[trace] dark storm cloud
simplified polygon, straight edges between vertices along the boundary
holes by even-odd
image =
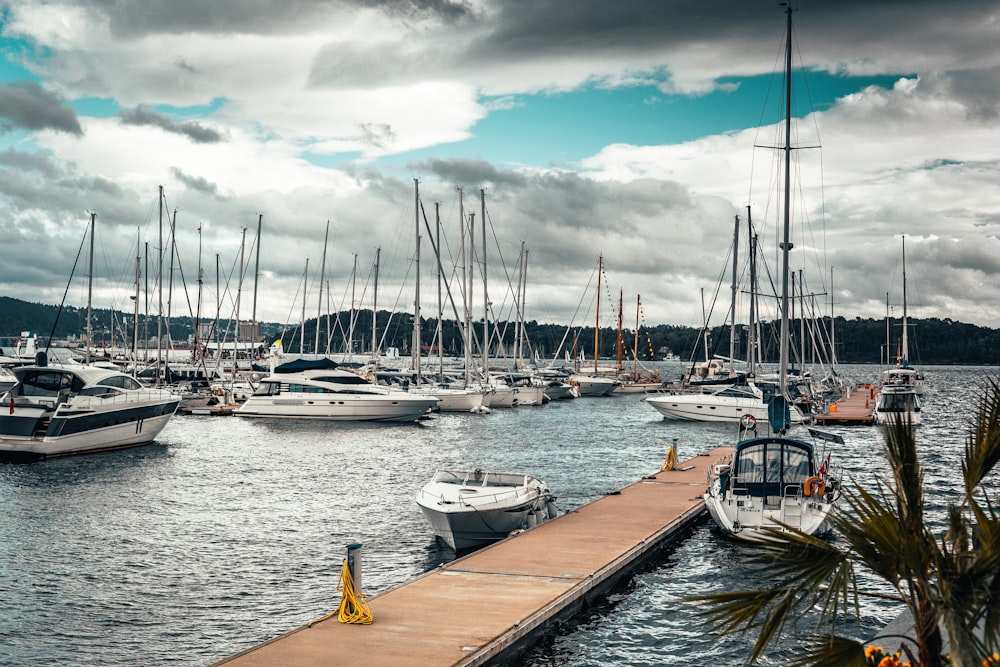
[[[178,0],[168,3],[147,2],[143,0],[90,0],[89,4],[106,13],[113,35],[124,38],[136,38],[151,34],[211,33],[226,34],[288,34],[314,27],[321,17],[338,16],[363,8],[374,9],[403,20],[429,18],[451,23],[471,12],[467,2],[444,0],[286,0],[282,2],[267,0]]]
[[[0,152],[0,165],[23,171],[33,171],[48,177],[52,177],[59,173],[59,169],[51,155],[39,152],[29,153],[10,148]]]
[[[0,86],[0,130],[7,131],[16,129],[39,130],[50,129],[75,135],[82,136],[83,132],[74,110],[62,102],[54,93],[47,91],[34,81],[21,81]]]
[[[170,170],[178,180],[186,187],[209,195],[218,196],[218,185],[205,179],[189,175],[184,172],[179,168],[174,167]]]
[[[126,110],[119,113],[123,123],[131,125],[157,127],[165,131],[186,136],[196,143],[218,143],[224,138],[218,131],[195,122],[178,122],[166,115],[155,112],[145,105],[140,104],[133,110]]]
[[[410,165],[409,169],[413,171],[433,173],[440,181],[466,186],[479,186],[503,184],[522,186],[526,183],[525,177],[517,172],[503,171],[486,161],[480,160],[456,159],[433,159],[425,162]]]

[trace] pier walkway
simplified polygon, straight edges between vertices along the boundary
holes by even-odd
[[[845,397],[831,405],[825,413],[814,417],[814,422],[818,425],[874,425],[874,417],[873,413],[877,396],[877,391],[873,385],[860,384],[854,390],[848,389]]]
[[[708,467],[733,450],[723,446],[679,464],[678,470],[657,473],[515,536],[474,552],[367,600],[374,620],[371,625],[343,624],[335,616],[308,627],[301,627],[217,664],[227,667],[348,665],[439,666],[510,664],[548,629],[598,599],[671,543],[673,539],[701,515]],[[331,591],[331,609],[339,604],[339,596]]]

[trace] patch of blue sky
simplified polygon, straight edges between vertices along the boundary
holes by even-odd
[[[28,80],[37,82],[41,79],[21,64],[22,56],[30,50],[29,44],[22,40],[0,37],[0,50],[4,56],[0,60],[0,84]]]
[[[69,101],[69,106],[76,112],[78,116],[83,116],[99,118],[105,118],[116,116],[120,109],[117,103],[113,98],[97,97],[87,97]]]
[[[148,106],[153,111],[168,116],[177,120],[184,120],[209,116],[219,110],[226,101],[224,97],[216,97],[206,104],[181,107],[163,104]],[[122,109],[114,98],[104,98],[90,97],[71,101],[70,105],[79,115],[102,118],[117,116]]]
[[[150,105],[151,109],[157,112],[179,120],[192,119],[198,119],[213,115],[221,109],[227,101],[225,97],[214,97],[210,102],[203,104],[180,107],[166,104]]]
[[[431,147],[385,158],[377,163],[383,167],[446,158],[487,159],[496,164],[536,166],[566,166],[593,155],[610,144],[653,145],[677,144],[727,132],[751,128],[774,121],[775,117],[764,103],[777,107],[782,96],[780,78],[765,76],[720,80],[719,90],[699,96],[668,94],[653,86],[608,89],[595,87],[561,94],[519,95],[500,104],[490,104],[496,100],[483,100],[494,109],[472,128],[472,137],[462,142]],[[808,87],[799,85],[794,105],[797,116],[830,107],[840,98],[870,86],[891,87],[900,76],[849,77],[813,72],[808,75]],[[341,157],[332,157],[326,165],[342,162]]]

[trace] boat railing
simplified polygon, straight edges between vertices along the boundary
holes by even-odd
[[[72,407],[85,409],[102,406],[135,403],[141,403],[156,400],[161,400],[164,396],[163,390],[149,389],[117,393],[112,391],[106,393],[91,395],[78,395],[72,398],[71,403]]]

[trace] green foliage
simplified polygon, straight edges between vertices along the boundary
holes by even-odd
[[[934,318],[923,320],[910,319],[914,332],[909,339],[914,363],[935,364],[1000,365],[1000,330]],[[879,363],[884,355],[886,329],[884,320],[838,318],[835,322],[837,358],[841,363]],[[702,330],[698,328],[661,324],[643,327],[640,333],[639,359],[648,362],[650,348],[657,354],[668,349],[685,361],[701,361],[705,357]],[[0,339],[17,336],[21,331],[32,330],[46,338],[52,331],[58,307],[0,296]],[[528,339],[543,358],[551,358],[561,346],[572,355],[574,344],[590,360],[593,356],[594,327],[580,327],[567,331],[567,326],[530,321],[525,323]],[[383,346],[408,350],[412,337],[412,314],[378,311],[376,324]],[[350,313],[342,312],[323,317],[320,323],[321,348],[326,349],[326,339],[331,339],[331,349],[342,350],[350,325]],[[132,314],[95,308],[92,326],[97,340],[103,334],[110,340],[112,330],[120,341],[125,322],[131,322]],[[57,338],[79,335],[86,329],[84,309],[65,307],[52,335]],[[297,350],[300,339],[298,322],[287,326],[271,323],[261,325],[267,338],[283,335],[287,350]],[[354,340],[357,345],[363,338],[370,348],[371,310],[361,310],[355,313]],[[448,353],[461,353],[461,334],[455,320],[444,320],[444,348]],[[728,354],[729,328],[720,326],[709,331],[710,354]],[[616,355],[617,329],[600,329],[600,356],[611,359]],[[169,324],[173,340],[184,340],[193,330],[190,316],[173,316]],[[761,344],[766,360],[776,361],[778,352],[776,333],[765,324]],[[307,351],[313,350],[317,321],[313,318],[306,321],[303,332]],[[422,339],[425,345],[431,344],[437,323],[432,317],[422,320]],[[505,346],[513,344],[514,326],[508,322],[501,322],[493,327],[504,332]],[[635,332],[625,332],[626,356],[631,358]],[[737,357],[745,356],[747,334],[744,330],[737,345]],[[793,320],[790,329],[799,332],[799,322]],[[473,324],[481,331],[481,321]],[[155,336],[155,323],[149,330]],[[829,330],[828,318],[823,326]]]
[[[858,589],[853,568],[864,566],[889,583],[914,620],[915,658],[922,667],[980,667],[1000,644],[1000,514],[980,485],[1000,460],[1000,385],[993,379],[983,389],[977,419],[966,441],[962,469],[965,497],[947,507],[945,535],[934,535],[924,524],[923,480],[913,425],[897,421],[885,428],[886,457],[892,475],[877,478],[874,494],[855,483],[845,486],[845,505],[832,520],[846,547],[840,547],[794,530],[772,530],[767,541],[744,545],[751,566],[769,575],[775,583],[766,591],[733,591],[688,599],[701,605],[699,616],[719,633],[750,632],[758,634],[748,662],[756,662],[779,635],[797,636],[805,647],[793,664],[841,667],[867,664],[862,642],[836,634],[852,604],[857,615],[860,597],[869,593]],[[809,609],[815,610],[816,630],[803,632],[797,625]],[[950,656],[942,655],[942,633],[948,635]]]

